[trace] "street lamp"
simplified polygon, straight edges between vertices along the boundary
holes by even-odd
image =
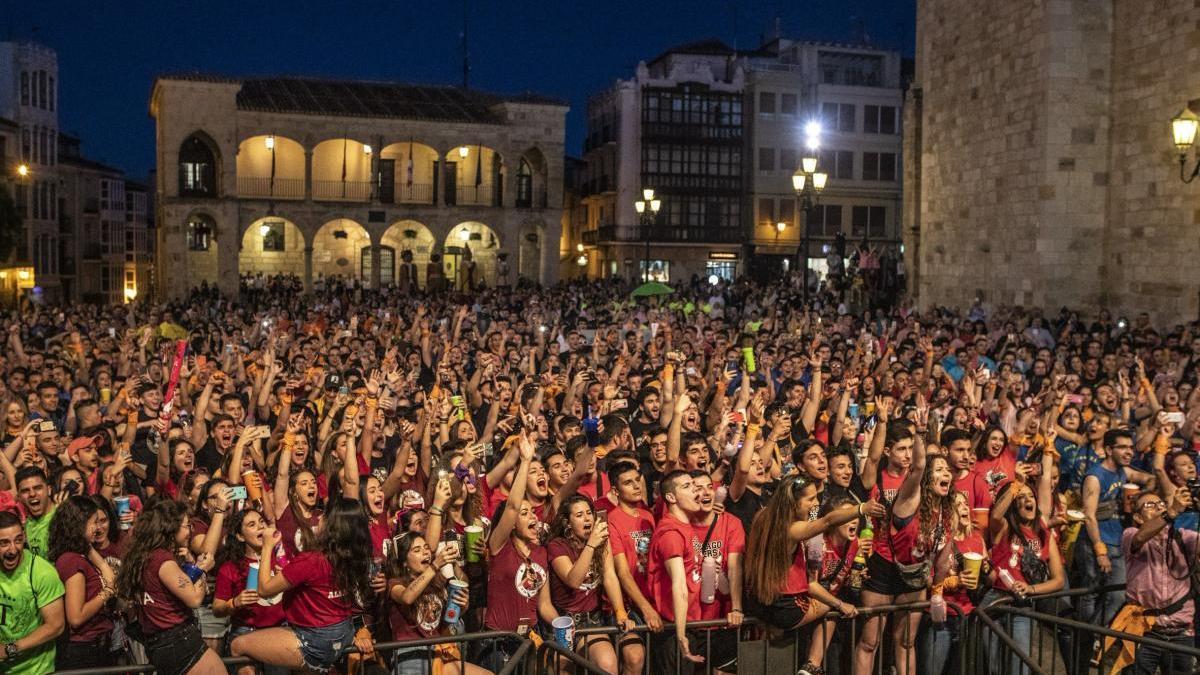
[[[643,230],[645,246],[643,262],[643,282],[649,281],[650,265],[649,266],[650,253],[651,229],[661,208],[661,199],[656,199],[654,188],[643,188],[642,193],[643,199],[635,201],[635,209],[639,216]]]
[[[1189,175],[1186,168],[1187,153],[1194,143],[1200,123],[1200,118],[1186,106],[1171,122],[1173,141],[1179,152],[1180,178],[1184,183],[1191,183],[1200,173],[1200,160],[1198,160],[1196,166]]]
[[[30,173],[30,168],[28,164],[23,163],[18,166],[16,170],[17,174],[20,178],[27,178]]]
[[[804,223],[800,230],[800,243],[797,252],[797,263],[801,268],[803,276],[803,301],[807,304],[809,295],[808,272],[808,231],[812,213],[819,204],[819,195],[825,187],[828,178],[827,174],[817,171],[818,160],[817,153],[819,149],[821,128],[817,122],[811,122],[805,127],[807,152],[801,160],[801,165],[793,175],[793,188],[797,197],[798,212],[804,211]]]

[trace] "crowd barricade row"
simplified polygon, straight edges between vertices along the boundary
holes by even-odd
[[[1200,649],[1128,633],[1062,616],[1069,611],[1071,601],[1082,596],[1120,590],[1121,585],[1091,589],[1071,589],[1038,597],[1035,607],[1017,606],[1004,600],[966,614],[954,603],[946,602],[947,616],[960,622],[960,637],[954,650],[958,662],[941,673],[926,672],[923,657],[918,653],[919,675],[1106,675],[1111,671],[1115,652],[1123,640],[1138,647],[1149,646],[1163,652],[1200,658]],[[802,649],[807,637],[822,629],[821,623],[796,631],[774,631],[748,617],[740,627],[732,628],[723,620],[688,622],[688,633],[701,639],[692,643],[692,651],[705,658],[695,671],[712,674],[712,638],[715,631],[734,630],[737,644],[737,675],[793,675],[807,659]],[[498,675],[549,675],[566,672],[607,675],[594,663],[548,638],[536,645],[531,639],[509,632],[481,632],[431,638],[376,643],[376,651],[390,670],[392,652],[427,647],[431,658],[434,646],[449,643],[460,645],[459,663],[471,661],[469,654],[500,640],[520,643]],[[925,602],[858,608],[858,620],[845,619],[833,611],[825,618],[836,622],[837,647],[826,651],[825,673],[842,675],[851,674],[853,653],[861,628],[861,619],[872,615],[920,612],[925,615],[931,603]],[[635,635],[647,651],[645,671],[646,675],[679,675],[651,671],[649,627],[640,624],[624,634],[615,626],[580,628],[575,637]],[[886,627],[871,670],[872,675],[903,674],[890,663],[892,629]],[[58,671],[54,675],[119,675],[123,673],[155,673],[151,665],[129,665],[98,669]],[[1114,647],[1102,655],[1096,651],[1097,640],[1112,638]],[[246,658],[223,658],[229,668],[253,663]],[[1029,640],[1028,648],[1013,634],[1022,619],[1028,627],[1019,634]],[[1166,669],[1163,675],[1191,675],[1191,671]],[[677,653],[676,664],[684,663]],[[674,630],[669,623],[663,630]]]

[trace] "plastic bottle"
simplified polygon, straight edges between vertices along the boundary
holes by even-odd
[[[449,546],[459,547],[457,535],[453,531],[448,529],[443,535],[443,539],[438,548]],[[441,573],[446,580],[455,579],[455,567],[454,563],[446,563],[441,568]]]
[[[1007,569],[999,569],[998,575],[1007,589],[1015,592],[1014,588],[1015,584],[1015,579]]]
[[[723,504],[727,498],[728,492],[728,487],[722,485],[716,489],[714,496],[714,504],[719,505]]]
[[[860,592],[865,581],[866,569],[866,561],[861,547],[857,552],[851,566],[849,578],[849,585],[851,590],[856,593]]]
[[[942,594],[939,588],[939,592],[934,593],[931,598],[930,611],[931,618],[934,623],[940,625],[945,623],[947,616],[947,612],[946,603]]]
[[[717,576],[717,563],[714,557],[705,556],[702,563],[700,599],[702,603],[709,604],[715,601]]]

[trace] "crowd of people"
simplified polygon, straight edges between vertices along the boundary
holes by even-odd
[[[330,672],[352,657],[403,675],[497,673],[522,643],[517,638],[376,652],[375,643],[484,631],[571,642],[569,647],[613,675],[705,667],[736,672],[739,631],[798,632],[804,644],[803,673],[869,673],[881,661],[903,674],[952,672],[965,614],[995,601],[1030,605],[1062,589],[1128,585],[1052,611],[1191,646],[1196,618],[1190,579],[1197,553],[1196,454],[1200,447],[1200,323],[1155,328],[1145,314],[1132,320],[1004,307],[918,312],[906,306],[854,316],[823,295],[807,306],[793,280],[767,285],[692,282],[661,298],[634,300],[620,280],[431,295],[328,284],[308,295],[283,278],[254,284],[238,302],[201,288],[186,300],[159,306],[36,308],[5,317],[0,392],[4,414],[0,485],[0,671],[24,674],[149,662],[163,675],[223,673],[222,655],[251,658],[238,672]],[[1180,653],[1114,645],[1115,658],[1142,673],[1191,665]],[[1033,625],[1019,616],[1010,627],[1017,644],[1029,645]],[[614,628],[570,637],[562,626]],[[688,628],[704,620],[726,622],[715,632]],[[870,608],[919,603],[919,607],[879,614]]]

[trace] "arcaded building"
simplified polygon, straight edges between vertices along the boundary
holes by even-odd
[[[492,286],[524,279],[545,284],[558,280],[561,220],[565,103],[534,95],[500,96],[464,88],[361,81],[335,81],[292,77],[248,79],[185,75],[159,77],[153,86],[149,111],[156,123],[157,286],[161,297],[176,297],[205,281],[233,294],[242,276],[290,274],[303,279],[307,289],[320,279],[345,278],[376,289],[393,283],[404,252],[412,253],[422,285],[430,255],[440,254],[447,278],[463,283],[458,268],[469,255],[475,264],[474,285]]]

